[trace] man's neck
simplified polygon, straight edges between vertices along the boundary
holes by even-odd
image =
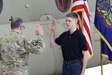
[[[74,28],[70,29],[70,34],[71,34],[77,30],[77,28]]]
[[[20,31],[17,29],[12,29],[11,32],[14,32],[20,34]]]

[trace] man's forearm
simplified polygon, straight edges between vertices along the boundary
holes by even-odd
[[[56,46],[55,45],[55,30],[51,30],[50,41],[51,48],[52,47]]]
[[[83,55],[84,55],[82,63],[83,63],[82,66],[82,75],[84,75],[87,64],[88,59],[88,55],[87,51],[83,51]]]

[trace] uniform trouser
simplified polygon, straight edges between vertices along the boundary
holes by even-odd
[[[71,61],[65,61],[63,62],[63,66],[62,75],[80,75],[81,73],[82,68],[82,64],[80,60],[75,60]]]

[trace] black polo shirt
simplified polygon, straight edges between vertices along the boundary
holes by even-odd
[[[81,60],[83,57],[82,50],[87,51],[86,40],[84,35],[78,30],[74,31],[71,35],[70,32],[71,31],[67,31],[63,33],[57,38],[55,40],[56,43],[61,46],[63,57],[65,61],[71,61],[77,59]]]

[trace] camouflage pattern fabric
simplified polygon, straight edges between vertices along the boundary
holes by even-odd
[[[24,37],[25,36],[19,34],[15,32],[11,32],[10,34],[5,36],[0,39],[0,53],[1,69],[1,73],[0,75],[28,75],[28,59],[29,53],[33,53],[35,54],[40,53],[44,51],[45,47],[44,41],[41,36],[40,37],[39,35],[37,40],[33,40],[32,43],[28,43],[27,41],[28,39]]]

